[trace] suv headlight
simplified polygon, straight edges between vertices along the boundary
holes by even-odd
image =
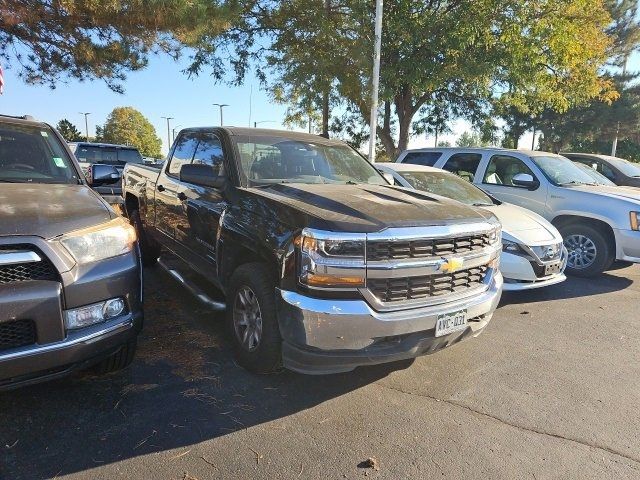
[[[298,278],[300,283],[313,288],[336,289],[353,289],[365,286],[365,248],[366,238],[364,234],[346,234],[305,229],[296,240],[296,244],[300,249]]]
[[[631,211],[629,215],[630,217],[630,224],[631,230],[638,231],[640,230],[640,212],[635,211]]]
[[[85,264],[120,255],[130,252],[132,250],[136,240],[136,233],[134,227],[120,217],[106,223],[85,229],[75,231],[64,235],[58,240],[79,264]]]

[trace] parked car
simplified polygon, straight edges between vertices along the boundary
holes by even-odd
[[[391,174],[396,185],[407,188],[416,189],[456,200],[473,207],[479,207],[490,211],[496,215],[502,225],[502,241],[503,249],[500,260],[500,269],[504,279],[504,290],[522,290],[543,287],[557,284],[565,280],[564,270],[567,262],[567,252],[560,234],[557,229],[542,217],[529,210],[500,201],[488,195],[484,191],[455,175],[437,168],[418,165],[393,163],[381,163],[376,165],[381,172]]]
[[[634,163],[624,159],[607,155],[581,153],[563,152],[560,154],[577,163],[588,165],[617,185],[622,186],[640,187],[640,164]]]
[[[102,185],[93,188],[119,213],[123,213],[123,201],[121,185],[121,175],[126,163],[143,164],[144,160],[137,148],[129,146],[102,143],[82,142],[71,142],[69,145],[77,160],[84,174],[90,182],[94,173],[93,165],[112,165],[117,171],[118,175],[109,182],[102,182]]]
[[[132,361],[136,347],[136,338],[143,322],[141,272],[135,230],[126,220],[118,216],[100,196],[90,188],[62,137],[51,126],[26,117],[0,116],[0,390],[58,377],[77,369],[93,366],[102,373],[123,368]],[[103,166],[112,173],[113,167]]]
[[[123,178],[126,210],[138,230],[148,262],[157,258],[159,245],[169,252],[160,259],[172,274],[210,305],[223,309],[225,305],[204,295],[204,288],[189,279],[194,271],[217,286],[226,296],[226,320],[239,364],[254,372],[269,372],[283,366],[294,371],[317,374],[349,371],[358,366],[411,358],[436,351],[478,334],[486,327],[499,301],[503,280],[497,268],[501,249],[499,222],[492,213],[471,208],[457,202],[416,191],[402,191],[389,185],[374,167],[345,143],[313,135],[283,131],[224,127],[181,130],[161,171],[140,165],[126,165]]]
[[[540,151],[522,151],[492,148],[443,148],[439,149],[420,149],[422,153],[430,153],[433,166],[447,170],[470,181],[500,200],[532,210],[550,221],[561,233],[569,253],[567,273],[582,276],[593,276],[607,270],[615,260],[638,263],[640,259],[640,192],[632,188],[597,185],[590,176],[565,157]],[[397,163],[411,163],[411,151],[400,154]]]

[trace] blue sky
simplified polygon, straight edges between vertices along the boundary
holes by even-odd
[[[129,74],[125,87],[125,95],[113,93],[102,81],[82,82],[72,80],[67,83],[60,83],[54,91],[45,86],[33,86],[24,84],[17,76],[17,66],[5,67],[5,93],[0,98],[0,110],[3,114],[18,115],[29,114],[41,120],[54,124],[66,117],[84,133],[84,117],[78,112],[91,112],[89,119],[89,134],[93,135],[96,124],[101,125],[115,106],[131,106],[139,110],[151,121],[163,142],[163,153],[167,150],[166,116],[175,117],[171,122],[171,127],[219,125],[219,108],[213,106],[213,102],[230,104],[224,110],[224,121],[225,125],[248,126],[255,121],[273,121],[260,126],[271,128],[283,128],[282,123],[286,107],[271,102],[267,94],[259,88],[257,80],[252,83],[249,78],[241,87],[230,87],[216,83],[206,74],[190,80],[181,71],[183,67],[166,56],[156,56],[151,58],[149,65],[145,70]],[[454,143],[455,138],[471,127],[466,121],[456,121],[453,126],[454,133],[440,138]],[[412,138],[410,147],[433,146],[434,138]],[[640,70],[640,55],[635,55],[630,61],[629,70]],[[521,148],[530,148],[532,138],[529,132],[520,141]]]

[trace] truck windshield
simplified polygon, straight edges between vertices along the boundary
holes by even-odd
[[[494,205],[492,199],[481,190],[465,180],[447,172],[401,171],[400,175],[405,179],[416,189],[453,199],[468,205],[479,206],[490,206]]]
[[[40,183],[79,184],[80,180],[75,167],[67,152],[62,146],[52,130],[47,127],[15,124],[9,123],[0,123],[0,182],[9,183]]]
[[[582,170],[572,161],[562,156],[536,156],[531,157],[532,161],[541,169],[544,174],[553,184],[561,186],[574,185],[591,185],[596,184],[590,175]]]
[[[353,184],[365,184],[388,185],[386,181],[370,163],[348,146],[337,144],[329,145],[323,142],[316,143],[275,136],[240,136],[234,138],[241,159],[240,164],[241,176],[247,179],[249,186],[255,186],[282,183],[290,183]]]

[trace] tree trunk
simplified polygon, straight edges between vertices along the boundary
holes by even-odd
[[[388,101],[384,101],[384,110],[383,125],[382,129],[378,129],[378,135],[384,147],[385,151],[387,155],[391,160],[395,159],[398,154],[393,138],[391,134],[391,103]]]
[[[323,92],[322,105],[322,136],[329,138],[329,93],[328,89]]]

